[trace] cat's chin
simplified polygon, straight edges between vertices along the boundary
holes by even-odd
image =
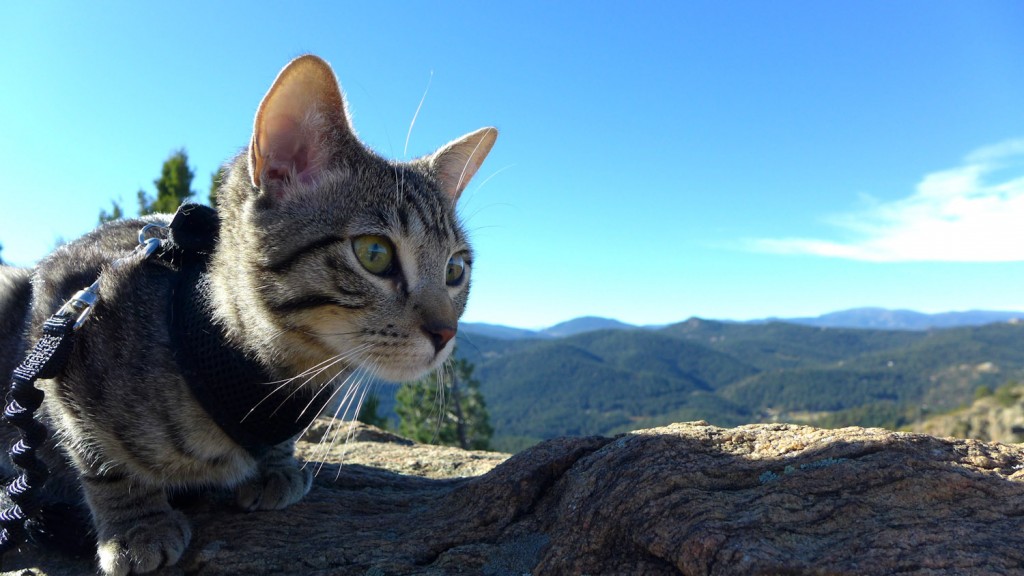
[[[377,376],[386,381],[397,384],[408,382],[418,381],[437,367],[435,366],[424,367],[420,366],[418,367],[383,367],[378,370]]]
[[[442,351],[434,357],[425,359],[421,361],[414,361],[410,358],[403,361],[394,361],[384,362],[375,367],[376,376],[384,380],[394,383],[410,382],[419,380],[441,366],[449,357],[451,351],[450,348]]]

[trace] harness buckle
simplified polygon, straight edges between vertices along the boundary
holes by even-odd
[[[59,309],[58,314],[77,314],[78,317],[73,327],[76,331],[88,320],[99,298],[98,292],[99,281],[98,279],[89,286],[77,292]],[[139,232],[138,236],[139,244],[132,253],[113,262],[112,266],[116,268],[124,264],[131,258],[141,254],[141,259],[147,259],[157,251],[162,245],[162,239],[155,237],[147,237],[152,229],[167,229],[166,225],[152,223],[144,226]]]
[[[160,229],[168,229],[170,226],[152,223],[146,225],[140,229],[138,236],[139,246],[135,249],[142,253],[144,258],[150,257],[161,245],[163,241],[159,238],[155,237],[146,237],[151,230]]]
[[[65,314],[77,314],[78,317],[73,327],[76,332],[89,318],[95,305],[99,298],[97,292],[99,284],[98,279],[96,282],[74,294],[57,312],[58,315]]]

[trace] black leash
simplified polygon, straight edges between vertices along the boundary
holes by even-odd
[[[54,314],[43,326],[43,335],[24,361],[14,371],[4,418],[19,429],[22,437],[10,450],[11,461],[23,471],[5,490],[14,505],[0,512],[0,553],[6,552],[19,542],[26,541],[33,522],[41,509],[37,488],[42,486],[49,475],[49,470],[36,454],[36,450],[45,442],[47,435],[46,427],[34,419],[34,413],[42,403],[43,393],[33,385],[38,378],[53,378],[59,374],[73,345],[74,328],[78,317],[73,311]]]
[[[22,472],[4,489],[14,505],[0,512],[0,555],[24,541],[61,539],[60,528],[47,526],[55,523],[45,521],[46,516],[74,514],[72,512],[44,509],[39,493],[49,474],[49,470],[36,454],[47,438],[47,428],[33,416],[41,404],[45,393],[35,387],[36,380],[54,378],[60,375],[74,344],[74,334],[88,319],[97,300],[98,280],[90,286],[78,292],[44,323],[42,336],[21,364],[14,370],[3,418],[20,430],[21,438],[9,450],[10,459]],[[156,239],[145,239],[149,226],[140,231],[140,246],[136,251],[148,258],[161,243]]]

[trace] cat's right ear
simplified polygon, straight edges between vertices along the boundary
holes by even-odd
[[[498,132],[496,128],[486,127],[466,135],[444,146],[428,158],[428,164],[433,171],[443,192],[455,203],[478,170],[494,145]]]
[[[345,102],[332,69],[324,60],[312,55],[305,55],[294,60],[284,67],[263,99],[257,111],[249,153],[249,167],[253,186],[279,197],[284,195],[286,188],[284,184],[290,181],[309,183],[315,181],[330,159],[334,140],[342,133],[351,133]]]

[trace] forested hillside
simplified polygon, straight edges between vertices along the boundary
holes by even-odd
[[[459,334],[459,355],[476,364],[495,431],[494,444],[499,449],[514,450],[556,435],[606,434],[676,421],[702,419],[721,426],[766,421],[794,421],[833,426],[853,424],[898,427],[929,413],[948,410],[971,400],[977,386],[995,387],[1024,377],[1024,325],[1011,323],[927,331],[905,331],[822,328],[784,323],[738,324],[693,319],[660,329],[603,330],[559,338],[498,339],[471,332]]]

